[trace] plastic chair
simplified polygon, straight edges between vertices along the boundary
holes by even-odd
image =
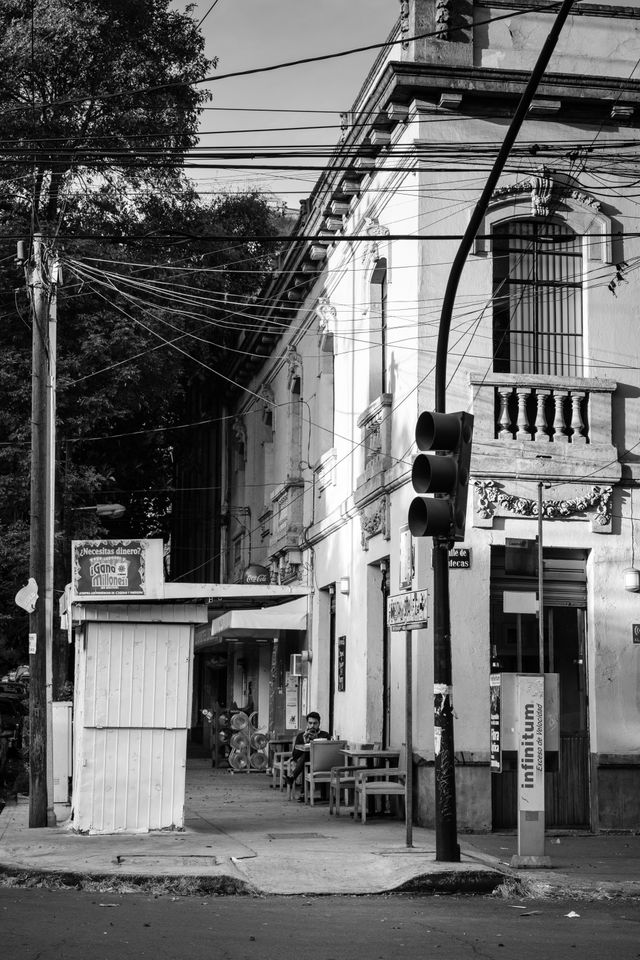
[[[406,766],[407,762],[406,745],[402,744],[397,767],[367,769],[361,768],[357,769],[354,791],[354,820],[358,817],[359,807],[361,814],[361,822],[366,824],[367,808],[367,801],[368,797],[385,796],[402,797],[406,804]]]
[[[336,741],[314,741],[310,743],[309,762],[305,769],[304,782],[304,790],[305,802],[309,801],[314,806],[315,792],[315,787],[324,784],[330,784],[332,768],[342,765],[343,757],[341,750],[345,748],[346,740]]]

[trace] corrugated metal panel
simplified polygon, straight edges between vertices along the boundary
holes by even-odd
[[[184,730],[132,729],[86,729],[83,733],[83,742],[79,757],[80,765],[74,791],[74,825],[79,831],[94,833],[139,832],[156,829],[181,828],[185,819],[183,814],[186,758],[186,735]]]
[[[587,601],[586,563],[588,552],[579,550],[562,550],[553,548],[544,551],[543,587],[545,605],[568,605],[584,607]],[[506,575],[505,570],[505,552],[503,547],[493,547],[491,554],[491,599],[501,601],[505,590],[514,591],[538,592],[538,576],[528,576]]]
[[[87,624],[86,679],[84,694],[84,723],[86,727],[185,728],[189,725],[186,692],[189,686],[191,626],[175,624],[132,624],[116,622],[110,623]]]

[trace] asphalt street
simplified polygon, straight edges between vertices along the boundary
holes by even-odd
[[[0,925],[3,956],[15,960],[127,960],[152,956],[153,960],[365,960],[390,960],[395,957],[447,960],[498,958],[502,960],[550,960],[574,956],[589,960],[612,956],[619,960],[637,960],[640,956],[640,904],[637,900],[596,902],[508,900],[490,896],[436,896],[256,897],[185,897],[62,890],[0,888]]]

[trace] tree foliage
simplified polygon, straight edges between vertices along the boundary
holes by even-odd
[[[0,0],[0,114],[3,129],[0,148],[0,671],[26,655],[26,619],[14,605],[14,594],[28,578],[31,321],[24,271],[15,265],[15,238],[40,231],[50,254],[61,259],[64,280],[58,291],[57,505],[58,585],[68,576],[69,539],[114,534],[134,536],[165,535],[170,508],[174,427],[187,417],[190,393],[201,378],[216,376],[212,371],[237,338],[228,303],[246,303],[273,266],[273,246],[244,240],[245,233],[276,236],[277,223],[266,199],[250,192],[203,201],[183,174],[184,153],[196,142],[199,109],[206,98],[193,84],[213,69],[191,15],[171,12],[169,0],[37,0],[32,7],[19,0]],[[118,528],[106,531],[91,512],[79,508],[104,501],[124,502],[128,512]],[[203,239],[214,234],[239,236],[237,244]],[[123,241],[96,239],[110,235]]]

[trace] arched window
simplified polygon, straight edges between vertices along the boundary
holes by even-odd
[[[369,398],[370,402],[388,390],[387,356],[387,258],[381,258],[376,261],[370,280],[370,338],[371,344]]]
[[[493,226],[493,347],[495,372],[503,372],[565,376],[581,376],[583,372],[583,344],[582,289],[583,267],[582,240],[568,224],[541,219],[517,219],[499,222]]]

